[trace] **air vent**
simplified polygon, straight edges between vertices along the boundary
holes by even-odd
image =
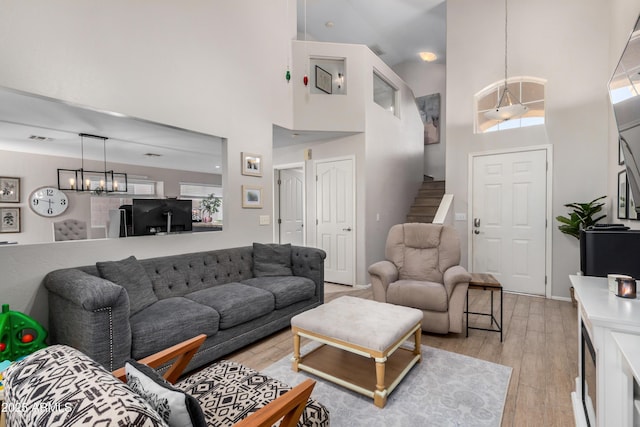
[[[28,138],[28,139],[36,141],[52,141],[55,139],[53,138],[37,135],[30,135]]]
[[[161,154],[153,153],[145,153],[144,156],[149,157],[159,157],[163,156]]]
[[[378,56],[381,56],[385,54],[385,53],[380,46],[376,44],[377,45],[374,45],[368,46],[371,51]]]

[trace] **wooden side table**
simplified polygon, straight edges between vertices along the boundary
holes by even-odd
[[[480,273],[471,273],[471,279],[468,286],[466,302],[466,334],[467,338],[469,329],[483,330],[487,331],[498,332],[500,333],[500,341],[503,342],[503,334],[502,330],[503,320],[503,288],[499,281],[495,277],[490,274]],[[469,311],[469,289],[474,289],[487,290],[491,291],[490,303],[491,309],[490,313],[472,312]],[[491,328],[473,327],[469,326],[469,314],[485,316],[490,316],[491,322]],[[494,292],[499,291],[500,297],[500,321],[497,320],[494,314]]]

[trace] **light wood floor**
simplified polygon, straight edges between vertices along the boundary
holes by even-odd
[[[504,293],[504,340],[501,344],[499,333],[476,330],[470,330],[468,339],[464,333],[443,335],[423,333],[422,344],[509,366],[513,368],[502,421],[502,427],[520,426],[574,426],[570,394],[574,387],[578,361],[577,312],[570,302]],[[286,329],[226,357],[258,370],[263,369],[292,352],[291,332]],[[347,294],[371,299],[371,290],[356,290],[338,285],[327,284],[326,301]],[[480,312],[489,312],[489,292],[472,290],[470,294],[470,310]],[[489,326],[488,317],[470,317],[470,324],[485,327]]]

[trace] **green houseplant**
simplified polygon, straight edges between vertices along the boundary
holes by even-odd
[[[221,205],[221,198],[217,197],[212,193],[201,201],[200,207],[202,211],[203,215],[207,213],[209,218],[214,214],[218,212]]]
[[[599,202],[607,196],[602,196],[586,203],[582,203],[576,202],[563,205],[573,210],[569,212],[569,216],[557,216],[556,220],[562,224],[558,226],[559,231],[572,236],[579,240],[580,237],[580,230],[593,225],[602,219],[606,217],[606,213],[595,218],[593,217],[600,212],[604,206],[604,202]]]
[[[605,203],[599,201],[607,197],[602,196],[586,203],[582,203],[576,202],[563,205],[573,210],[569,212],[569,217],[563,216],[557,216],[556,220],[561,223],[557,228],[562,232],[572,236],[579,240],[580,238],[580,230],[593,225],[602,219],[606,217],[606,213],[595,218],[593,217],[601,211]],[[572,285],[570,288],[570,294],[573,305],[577,305],[574,294],[574,289]]]

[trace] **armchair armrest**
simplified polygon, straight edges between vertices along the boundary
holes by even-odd
[[[174,360],[163,376],[168,382],[172,384],[176,382],[201,345],[208,338],[204,333],[197,336],[142,359],[138,361],[152,368],[156,368],[170,361]],[[113,375],[122,381],[126,383],[126,377],[125,368],[123,367],[113,372]]]
[[[458,265],[449,268],[444,272],[443,279],[446,290],[449,297],[450,298],[452,294],[455,287],[459,284],[463,283],[467,283],[471,280],[471,276],[464,267]]]
[[[44,285],[48,291],[49,309],[49,323],[50,343],[55,344],[65,344],[78,349],[110,370],[120,367],[131,354],[131,331],[129,319],[130,310],[128,294],[124,288],[109,281],[76,269],[72,268],[51,272],[44,278]]]
[[[389,284],[398,280],[398,271],[396,267],[392,262],[385,260],[373,264],[367,269],[371,277],[372,288],[374,300],[381,302],[386,302],[386,295]]]
[[[234,427],[269,427],[273,425],[282,418],[279,427],[295,427],[306,406],[308,400],[315,385],[315,381],[307,378],[305,381],[269,403],[248,417],[235,424]]]

